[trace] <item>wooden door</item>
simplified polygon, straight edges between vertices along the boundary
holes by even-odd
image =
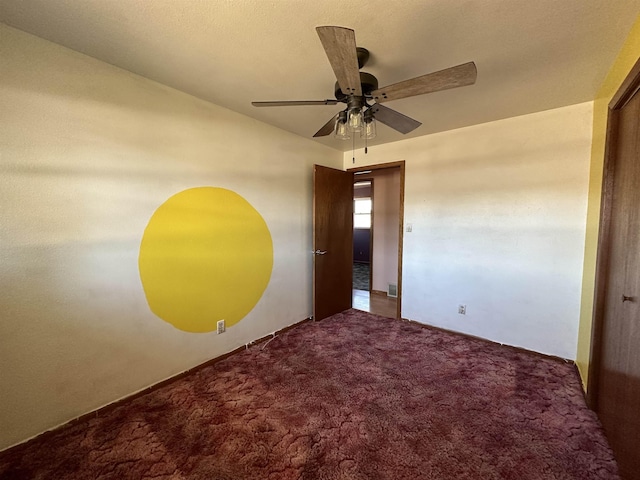
[[[352,304],[353,226],[353,173],[314,165],[313,228],[313,310],[314,319],[319,320],[351,308]]]
[[[608,140],[608,154],[605,178],[605,196],[603,203],[603,216],[607,216],[601,236],[598,255],[607,261],[605,265],[599,265],[599,288],[602,301],[602,317],[600,323],[599,355],[597,369],[595,406],[619,465],[622,479],[640,479],[640,93],[635,89],[611,112]],[[640,73],[637,80],[640,85]]]

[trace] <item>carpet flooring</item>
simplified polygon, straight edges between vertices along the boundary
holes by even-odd
[[[387,319],[351,309],[321,322],[307,322],[269,341],[239,353],[102,414],[0,454],[0,479],[29,479],[274,479],[412,479],[503,479],[526,480],[557,479],[618,479],[617,467],[596,417],[586,406],[574,367],[564,362],[398,320]]]
[[[365,263],[353,263],[353,289],[369,291],[370,265]]]

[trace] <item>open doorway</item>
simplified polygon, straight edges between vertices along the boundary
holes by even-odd
[[[372,215],[373,197],[373,179],[369,178],[358,179],[354,183],[354,218],[353,223],[354,227],[353,238],[353,290],[357,290],[371,292],[371,264],[373,233]]]
[[[359,309],[384,316],[400,318],[401,311],[402,231],[404,180],[404,162],[391,163],[350,170],[354,172],[353,287],[353,308]]]

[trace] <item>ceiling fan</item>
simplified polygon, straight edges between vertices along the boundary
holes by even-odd
[[[369,50],[356,46],[355,33],[352,29],[335,26],[321,26],[315,28],[337,79],[335,86],[335,99],[300,101],[273,101],[251,102],[255,107],[326,105],[346,104],[346,108],[332,117],[328,122],[315,133],[314,137],[326,136],[334,132],[337,138],[349,139],[351,133],[359,132],[362,137],[370,139],[375,137],[375,120],[380,122],[404,134],[408,133],[419,127],[422,123],[381,104],[390,101],[474,84],[477,76],[477,70],[474,63],[470,62],[380,88],[376,77],[360,70],[366,63],[369,57]]]

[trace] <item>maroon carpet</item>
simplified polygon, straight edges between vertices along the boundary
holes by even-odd
[[[320,322],[304,324],[266,343],[260,344],[99,416],[0,454],[0,479],[279,479],[536,479],[618,479],[617,468],[595,415],[586,407],[573,365],[485,342],[352,310]]]

